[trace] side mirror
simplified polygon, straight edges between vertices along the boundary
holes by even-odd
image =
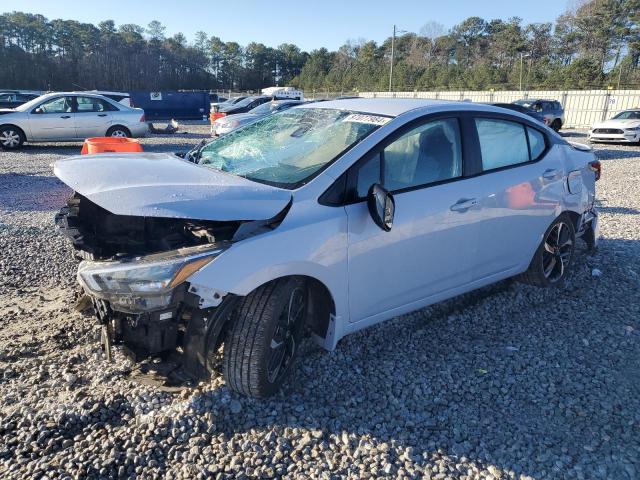
[[[43,109],[40,107],[39,107],[35,109],[34,112],[35,113],[39,114],[43,113]]]
[[[385,189],[381,185],[376,183],[370,187],[367,198],[367,203],[370,214],[373,220],[379,227],[385,231],[390,231],[393,225],[393,222],[395,210],[395,203],[392,195]]]

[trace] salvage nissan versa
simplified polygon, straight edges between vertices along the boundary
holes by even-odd
[[[168,154],[108,154],[64,159],[55,164],[55,174],[76,192],[55,219],[82,259],[77,278],[91,300],[108,350],[111,343],[120,344],[138,359],[172,353],[180,359],[182,369],[194,378],[206,378],[214,370],[216,352],[223,343],[223,372],[230,389],[259,398],[276,392],[293,366],[304,332],[331,351],[344,335],[402,314],[509,277],[543,287],[561,284],[570,268],[578,236],[595,248],[598,222],[593,200],[601,166],[589,147],[570,144],[547,127],[522,114],[486,105],[422,100],[382,99],[352,99],[303,105],[264,118],[236,130],[189,155],[196,163]]]

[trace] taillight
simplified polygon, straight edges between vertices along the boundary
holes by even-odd
[[[145,122],[145,115],[144,112],[140,118],[140,122],[143,123]]]
[[[589,167],[595,174],[595,179],[596,181],[600,179],[601,175],[601,169],[602,171],[601,163],[598,159],[589,163]]]

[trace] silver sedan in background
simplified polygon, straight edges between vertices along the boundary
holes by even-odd
[[[308,102],[297,100],[275,100],[260,105],[245,113],[231,115],[220,118],[215,121],[212,127],[212,132],[214,136],[219,136],[230,132],[242,126],[252,122],[265,116],[278,111],[282,111],[297,105],[303,104]]]
[[[90,137],[110,136],[115,137],[141,137],[146,135],[148,129],[143,110],[138,108],[131,108],[100,95],[81,92],[83,93],[52,93],[40,96],[14,109],[0,109],[0,146],[5,149],[18,149],[24,142],[73,141],[80,141]]]

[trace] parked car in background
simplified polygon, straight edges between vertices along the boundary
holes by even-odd
[[[554,130],[558,132],[565,123],[564,110],[561,104],[557,100],[534,99],[522,99],[512,103],[532,109],[544,117],[544,122]]]
[[[491,103],[490,105],[518,112],[529,116],[542,123],[542,124],[546,124],[544,118],[541,114],[530,108],[514,103]]]
[[[592,142],[611,142],[634,143],[640,144],[640,109],[633,109],[620,112],[610,119],[603,122],[594,123],[589,132],[589,140]]]
[[[226,115],[231,115],[241,113],[245,113],[258,106],[262,104],[270,101],[274,99],[274,97],[260,95],[256,96],[250,96],[243,99],[231,105],[225,106],[221,106],[218,110],[219,113],[223,113]]]
[[[55,219],[82,259],[77,277],[86,295],[92,299],[102,329],[105,351],[115,341],[140,358],[172,354],[194,378],[206,378],[217,370],[219,346],[224,342],[223,373],[230,390],[261,398],[276,392],[296,363],[303,333],[308,330],[319,344],[332,351],[343,336],[400,315],[510,277],[544,288],[561,284],[571,267],[578,236],[594,247],[598,237],[594,187],[601,167],[590,147],[571,144],[528,116],[483,104],[410,99],[351,99],[308,104],[263,117],[202,147],[195,164],[168,153],[73,157],[55,162],[54,174],[76,192]]]
[[[214,109],[216,106],[225,102],[229,99],[216,93],[210,93],[209,95],[210,107],[210,111],[214,111]]]
[[[104,96],[124,105],[131,108],[131,97],[129,93],[124,92],[102,91],[94,90],[86,92],[75,92],[78,93],[91,93]]]
[[[0,110],[0,146],[5,149],[17,149],[25,142],[76,141],[91,137],[107,136],[120,137],[140,137],[148,133],[144,110],[127,107],[104,96],[83,92],[71,92],[69,93],[51,93],[36,98],[12,110]]]
[[[12,109],[17,107],[41,95],[37,93],[14,91],[0,91],[0,108],[7,108]]]
[[[211,103],[211,111],[214,112],[218,112],[220,108],[225,108],[231,105],[233,105],[246,98],[248,97],[246,96],[236,96],[238,97],[233,97],[226,100],[222,102],[216,103]]]
[[[304,101],[290,100],[275,100],[258,106],[246,113],[235,114],[222,117],[216,120],[212,126],[212,134],[216,136],[220,136],[230,132],[242,126],[252,122],[262,117],[276,112],[285,110],[294,106],[304,104]]]

